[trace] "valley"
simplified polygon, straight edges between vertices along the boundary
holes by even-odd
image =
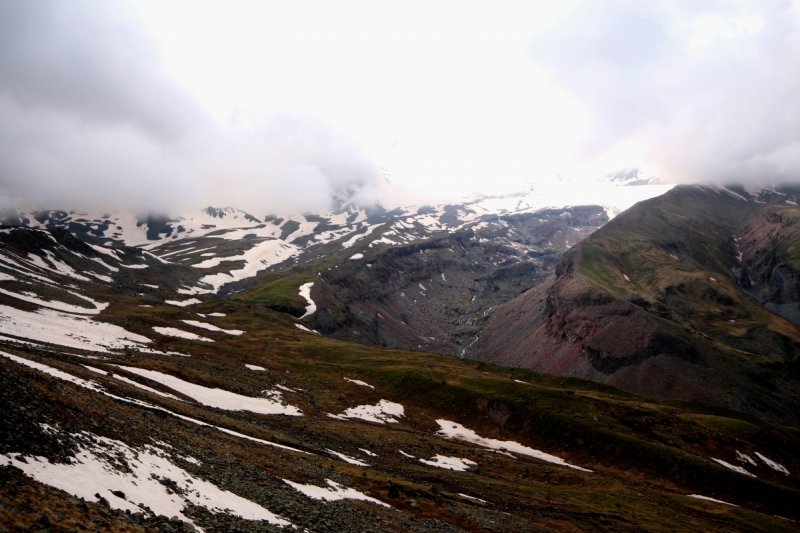
[[[431,213],[391,216],[358,226],[306,217],[313,238],[304,243],[279,238],[283,225],[249,221],[250,227],[207,228],[209,234],[132,246],[55,227],[5,226],[0,232],[0,358],[4,420],[0,437],[0,520],[7,531],[277,531],[293,527],[309,531],[783,531],[796,529],[800,437],[791,412],[796,393],[787,354],[794,341],[795,323],[751,301],[775,299],[763,269],[763,251],[744,229],[738,238],[751,286],[739,288],[725,248],[718,256],[713,293],[691,286],[662,304],[656,288],[698,280],[694,235],[684,239],[687,249],[666,248],[683,260],[684,269],[647,270],[637,256],[663,258],[657,246],[635,245],[636,253],[604,252],[627,222],[649,205],[646,201],[610,221],[603,206],[542,208],[478,215],[434,206],[435,223],[422,224]],[[730,382],[691,373],[699,358],[711,366],[743,312],[751,325],[737,343],[763,342],[755,369],[769,368],[771,388],[729,363]],[[598,375],[535,367],[508,347],[533,345],[525,335],[544,335],[556,354],[585,339],[569,338],[581,330],[599,353],[583,357]],[[676,358],[672,380],[686,378],[682,388],[636,388],[637,382],[604,379],[622,372],[652,383],[643,362]],[[684,390],[710,391],[708,384],[753,390],[750,405],[720,402],[717,397],[681,399]],[[608,355],[615,323],[637,323],[649,352],[628,341]],[[702,351],[687,340],[682,352],[665,356],[686,333],[693,326],[716,342]],[[612,284],[608,273],[619,257],[632,257]],[[558,330],[536,325],[557,316],[567,317]],[[739,315],[714,314],[717,305],[738,310]],[[555,303],[544,313],[535,306],[547,297]],[[781,235],[789,251],[793,237],[787,228]],[[638,284],[630,297],[624,275]],[[590,325],[608,319],[608,332]],[[579,262],[593,252],[601,261]],[[726,225],[713,235],[733,235]]]

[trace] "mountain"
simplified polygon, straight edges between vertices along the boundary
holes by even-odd
[[[516,196],[514,210],[488,209],[509,199],[470,199],[472,203],[402,210],[378,209],[253,221],[236,209],[209,209],[194,217],[142,220],[72,214],[49,226],[26,214],[0,229],[0,525],[4,531],[302,531],[443,532],[476,531],[782,531],[796,529],[800,435],[790,416],[638,394],[606,384],[434,353],[433,349],[472,357],[501,309],[550,284],[585,245],[625,222],[628,212],[610,220],[604,206],[521,206]],[[795,197],[698,188],[697,204],[717,195],[734,222],[749,205],[740,239],[742,262],[731,275],[751,293],[753,320],[771,317],[766,329],[795,324],[763,308],[758,301],[790,315],[791,294],[775,288],[791,274],[793,239],[788,223],[773,231],[756,221],[758,211]],[[117,224],[91,234],[68,226],[101,219]],[[414,345],[410,329],[441,341]],[[182,230],[147,237],[150,228]],[[728,260],[724,250],[711,260]]]
[[[644,394],[689,399],[719,405],[794,424],[798,424],[800,379],[797,271],[798,216],[797,197],[790,191],[694,186],[680,186],[662,196],[637,204],[567,252],[551,276],[543,283],[495,309],[481,327],[481,335],[466,355],[477,359],[599,381]]]
[[[193,267],[204,275],[195,290],[207,293],[227,294],[242,289],[241,282],[264,270],[278,270],[296,264],[302,264],[351,249],[353,253],[364,252],[361,245],[384,248],[410,243],[453,232],[497,216],[530,214],[548,208],[599,204],[611,216],[638,201],[663,193],[670,185],[627,187],[622,183],[598,182],[581,190],[592,194],[576,193],[569,182],[564,181],[555,186],[499,197],[478,197],[435,205],[398,205],[412,197],[389,182],[382,185],[383,204],[360,206],[350,201],[329,212],[320,214],[254,215],[235,208],[208,207],[196,212],[180,214],[146,214],[103,212],[94,213],[59,210],[10,210],[0,217],[0,224],[41,229],[65,229],[89,243],[113,247],[127,246],[143,248],[169,262]]]

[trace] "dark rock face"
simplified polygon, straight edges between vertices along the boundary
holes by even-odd
[[[414,244],[386,249],[321,273],[323,283],[315,285],[312,296],[319,308],[315,316],[315,327],[325,334],[338,338],[396,348],[423,349],[445,354],[469,356],[469,347],[479,336],[481,324],[492,309],[543,281],[553,270],[561,254],[571,244],[587,236],[608,220],[601,207],[590,207],[552,209],[521,215],[487,217],[477,230],[468,229]],[[443,215],[455,214],[457,205]]]
[[[467,356],[495,363],[596,380],[639,393],[696,400],[753,412],[760,416],[796,420],[786,405],[797,405],[800,385],[792,373],[800,344],[800,328],[766,311],[770,310],[798,322],[800,294],[795,267],[787,250],[796,230],[788,215],[775,212],[768,202],[757,202],[705,188],[680,188],[662,197],[636,206],[565,254],[550,278],[492,311]]]

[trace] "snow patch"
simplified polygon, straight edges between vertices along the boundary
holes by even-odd
[[[186,324],[211,331],[224,333],[237,336],[246,333],[242,330],[226,330],[218,327],[211,324],[193,320],[181,320]]]
[[[350,464],[366,467],[370,465],[359,460],[341,453],[334,451],[328,448],[326,451],[340,459]]]
[[[120,441],[82,432],[70,435],[79,442],[76,455],[69,464],[53,463],[43,457],[28,458],[25,462],[10,454],[0,456],[36,480],[89,501],[98,501],[97,493],[106,499],[112,508],[140,512],[140,506],[148,506],[156,515],[177,516],[188,523],[194,523],[182,513],[186,505],[191,504],[205,507],[213,513],[229,512],[247,520],[263,520],[275,525],[288,526],[292,524],[257,504],[190,474],[167,459],[165,453],[152,446],[146,446],[142,449],[135,449]],[[167,489],[157,478],[168,478],[183,490],[181,494]],[[127,473],[119,471],[109,457],[123,458],[131,472]],[[124,496],[117,495],[111,490],[121,492]]]
[[[712,458],[712,460],[725,467],[741,474],[747,475],[753,477],[757,477],[743,468],[735,465],[730,464],[720,459]]]
[[[429,460],[420,459],[420,462],[424,463],[424,464],[450,470],[461,471],[466,471],[471,467],[477,465],[477,463],[468,459],[438,455]]]
[[[352,488],[346,488],[339,484],[329,479],[326,480],[328,488],[310,484],[306,485],[283,479],[283,481],[308,497],[317,500],[332,501],[336,501],[344,499],[350,499],[366,501],[386,507],[390,507],[389,505],[381,501],[366,495]]]
[[[28,312],[0,304],[0,332],[41,342],[91,351],[105,351],[109,349],[142,348],[142,344],[152,342],[149,338],[130,332],[116,325],[94,321],[87,317],[68,314],[44,308],[34,312]]]
[[[244,365],[245,367],[251,370],[256,371],[264,371],[267,369],[265,368],[257,365],[245,364]]]
[[[168,327],[153,327],[152,329],[158,333],[167,336],[181,338],[189,340],[194,340],[206,342],[214,342],[213,339],[205,338],[193,333],[180,330],[176,328]]]
[[[786,475],[789,475],[789,471],[783,466],[776,462],[769,459],[760,453],[755,451],[755,455],[767,464],[771,468]]]
[[[368,384],[362,381],[343,377],[344,380],[351,383],[361,386],[368,387],[374,390],[374,386]]]
[[[196,304],[201,303],[201,300],[194,298],[181,301],[173,300],[164,300],[166,304],[175,306],[184,307]]]
[[[207,387],[191,383],[170,375],[161,373],[156,371],[126,366],[119,366],[124,370],[141,376],[161,384],[185,395],[206,406],[235,411],[247,411],[262,414],[283,414],[291,416],[302,416],[302,412],[296,407],[288,404],[284,405],[279,401],[271,398],[255,398],[241,395],[220,389]]]
[[[458,493],[458,495],[464,498],[472,500],[477,501],[484,504],[488,504],[488,502],[479,498],[478,498],[461,493]]]
[[[461,425],[444,419],[440,419],[436,421],[441,427],[439,434],[448,438],[459,440],[476,444],[492,449],[503,451],[511,451],[555,464],[586,472],[592,472],[590,470],[570,464],[558,457],[536,450],[513,441],[503,441],[481,437],[472,430],[468,429]]]
[[[311,330],[301,324],[297,323],[293,324],[299,329],[310,333],[318,334],[320,333],[315,330]]]
[[[36,293],[28,292],[24,294],[15,293],[0,288],[0,293],[26,302],[35,304],[43,307],[60,311],[78,314],[98,314],[103,310],[108,307],[109,303],[100,303],[95,301],[90,298],[75,293],[71,291],[66,291],[71,294],[89,302],[96,306],[92,309],[78,306],[58,301],[48,301],[40,299]]]
[[[703,500],[721,504],[727,505],[735,507],[739,507],[734,504],[720,500],[709,497],[696,494],[690,494],[689,497],[690,497]]]
[[[397,423],[397,418],[404,416],[404,408],[401,404],[390,402],[385,400],[381,400],[376,405],[362,405],[347,409],[344,413],[337,415],[329,414],[328,416],[339,419],[354,418],[377,423],[383,424],[387,422],[392,423]]]
[[[315,302],[311,299],[310,292],[314,282],[307,282],[309,283],[302,284],[299,288],[299,295],[305,299],[308,303],[305,313],[299,318],[301,319],[307,317],[316,312],[317,308]]]

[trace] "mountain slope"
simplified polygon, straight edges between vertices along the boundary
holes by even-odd
[[[83,529],[189,531],[196,526],[208,531],[279,531],[291,525],[314,531],[595,531],[599,530],[778,531],[796,526],[774,514],[797,520],[799,432],[737,412],[700,404],[643,397],[597,383],[506,368],[453,357],[349,343],[305,331],[293,316],[239,300],[182,295],[179,280],[188,267],[133,261],[136,250],[124,250],[110,281],[70,278],[87,252],[82,241],[47,238],[48,231],[9,229],[3,256],[19,264],[3,272],[20,278],[0,281],[10,294],[0,310],[0,403],[5,419],[0,429],[0,522],[7,531]],[[55,283],[93,301],[93,314],[49,308],[68,296],[45,293]],[[135,292],[122,291],[123,265],[148,265],[131,271],[148,275],[160,288]],[[77,325],[54,336],[52,325],[60,319]],[[49,321],[51,328],[35,328],[36,321]],[[34,242],[24,254],[20,243]]]
[[[641,203],[621,215],[566,254],[550,280],[496,309],[483,326],[480,338],[466,355],[479,359],[604,382],[641,393],[698,400],[797,424],[798,403],[797,354],[800,332],[797,324],[764,308],[761,304],[777,298],[786,309],[797,309],[788,286],[778,292],[774,280],[783,280],[795,271],[788,255],[795,238],[796,201],[780,192],[708,187],[678,187],[664,196]],[[772,238],[768,226],[770,220],[783,220],[782,238]],[[749,279],[757,271],[759,280]]]
[[[563,252],[570,246],[606,223],[607,215],[601,207],[584,206],[496,216],[486,215],[460,229],[439,232],[427,238],[423,235],[400,246],[386,241],[385,232],[367,236],[344,258],[332,254],[326,259],[298,266],[286,272],[267,274],[253,281],[253,287],[236,295],[235,299],[262,304],[300,316],[305,312],[305,301],[299,297],[297,286],[303,282],[311,283],[310,296],[317,307],[310,324],[323,333],[341,339],[408,349],[424,349],[452,355],[459,354],[473,341],[477,330],[475,324],[495,306],[516,296],[545,278],[552,270]],[[409,219],[398,219],[391,228],[410,227]]]

